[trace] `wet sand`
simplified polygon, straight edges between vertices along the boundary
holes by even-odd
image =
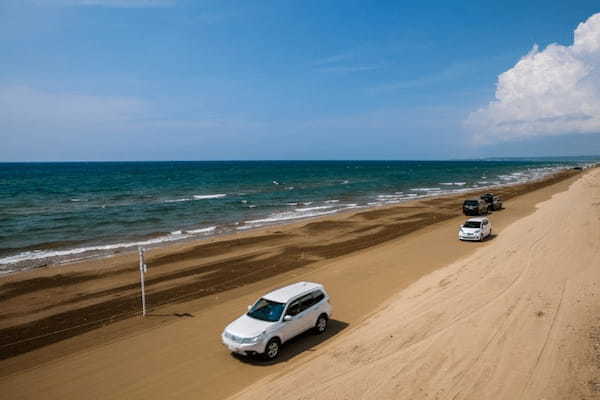
[[[158,377],[166,375],[182,383],[185,388],[178,397],[220,398],[233,393],[268,373],[277,372],[304,359],[311,351],[346,331],[395,293],[425,274],[473,252],[477,244],[456,242],[456,229],[461,220],[460,205],[471,194],[416,201],[388,207],[334,216],[194,243],[149,251],[147,285],[151,314],[149,318],[140,319],[139,280],[136,255],[132,254],[16,274],[0,280],[0,356],[2,369],[0,387],[10,391],[23,390],[23,398],[29,398],[44,387],[48,398],[69,396],[60,386],[61,381],[72,379],[68,372],[50,372],[49,367],[78,365],[89,373],[75,386],[80,389],[95,382],[102,365],[91,359],[121,364],[119,376],[111,375],[111,388],[97,388],[97,397],[157,397],[161,393],[172,393],[173,387],[158,388],[154,385],[142,385],[148,375]],[[281,361],[273,365],[257,365],[233,358],[218,344],[218,336],[224,325],[265,290],[299,279],[319,280],[326,284],[335,300],[336,313],[330,334],[323,339],[301,338],[285,348]],[[567,171],[543,181],[496,189],[505,199],[507,208],[491,215],[496,230],[534,211],[535,204],[568,187],[580,174],[575,171]],[[142,373],[120,357],[121,350],[136,354]],[[161,343],[160,360],[143,349],[157,341]],[[37,388],[26,387],[29,380],[37,382]],[[194,370],[179,370],[182,363]],[[71,394],[82,393],[71,387]],[[163,371],[171,369],[175,376]]]

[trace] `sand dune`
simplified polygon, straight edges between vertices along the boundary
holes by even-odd
[[[238,395],[234,399],[561,399],[600,398],[600,170],[594,170],[572,185],[570,189],[538,205],[537,211],[513,224],[493,239],[493,244],[482,248],[471,256],[428,275],[398,294],[381,310],[293,370],[263,379]],[[424,244],[428,251],[435,251],[435,244]]]

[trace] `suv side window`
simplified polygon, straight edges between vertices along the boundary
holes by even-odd
[[[288,307],[286,314],[287,315],[295,316],[323,300],[325,297],[324,293],[320,290],[316,290],[292,302]]]
[[[313,299],[311,294],[308,294],[296,300],[291,303],[287,310],[286,315],[294,316],[299,314],[314,304]]]
[[[302,312],[314,305],[314,299],[311,292],[299,299],[300,303],[300,307],[301,311],[299,312]]]
[[[320,290],[317,290],[312,293],[312,294],[314,298],[314,303],[312,304],[316,304],[323,300],[325,297],[324,293]]]
[[[315,305],[324,299],[325,296],[322,291],[318,290],[315,290],[308,295],[304,297],[303,298],[302,306],[303,310],[307,309]]]
[[[303,299],[301,298],[292,302],[288,307],[286,313],[286,315],[294,316],[300,313],[301,311],[301,306],[300,301]]]

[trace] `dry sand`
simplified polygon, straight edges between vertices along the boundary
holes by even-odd
[[[504,320],[499,302],[521,298],[509,284],[528,258],[527,271],[536,271],[540,249],[546,249],[545,240],[576,241],[579,247],[556,246],[571,263],[585,256],[591,261],[597,247],[590,238],[570,237],[566,228],[553,233],[553,227],[565,221],[574,232],[598,235],[594,202],[600,204],[600,189],[589,185],[597,180],[598,170],[591,170],[568,191],[545,203],[533,214],[535,204],[567,189],[580,175],[565,175],[543,182],[502,189],[508,208],[491,216],[497,236],[486,243],[459,243],[456,238],[460,197],[420,201],[399,206],[322,219],[150,252],[150,303],[154,306],[150,318],[131,317],[139,312],[136,257],[129,255],[18,274],[0,280],[0,392],[8,398],[47,399],[114,398],[186,398],[221,399],[245,388],[247,398],[387,398],[436,398],[453,398],[448,393],[485,393],[473,370],[486,375],[496,385],[498,395],[482,395],[477,398],[508,398],[500,389],[517,385],[513,371],[531,372],[526,365],[536,344],[557,333],[553,304],[533,303],[533,320],[523,298]],[[221,345],[218,338],[223,327],[263,292],[303,278],[325,283],[334,300],[335,314],[328,334],[321,337],[305,335],[284,346],[280,361],[269,365],[232,357]],[[552,347],[554,342],[544,346],[578,367],[565,379],[574,382],[570,387],[591,395],[596,387],[592,342],[599,341],[592,322],[574,311],[587,308],[594,286],[576,289],[581,298],[559,308],[568,315],[580,346],[561,344],[565,351]],[[499,362],[486,358],[499,340],[513,344],[511,331],[531,328],[540,328],[528,334],[522,346],[504,351],[495,349]],[[560,277],[541,273],[539,293],[552,299],[552,285],[567,276],[572,283],[577,281],[562,267]],[[547,219],[541,227],[527,223],[544,211]],[[388,300],[386,308],[365,322],[366,317]],[[539,352],[538,364],[555,371],[541,356],[550,352]],[[533,391],[542,367],[529,380]],[[517,226],[533,229],[523,237]],[[592,285],[595,276],[585,276],[585,284]],[[495,365],[501,363],[511,366],[497,371]],[[494,336],[489,329],[505,328]],[[557,398],[557,387],[548,398]],[[496,374],[510,381],[506,386]],[[521,273],[518,283],[530,275]],[[542,237],[539,229],[550,232]]]
[[[505,229],[487,246],[466,258],[428,275],[398,294],[373,316],[342,337],[326,346],[291,372],[266,378],[244,391],[236,399],[570,399],[600,398],[600,174],[600,170],[593,170],[567,190],[538,205],[538,211]]]

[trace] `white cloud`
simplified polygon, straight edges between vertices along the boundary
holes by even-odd
[[[92,95],[60,91],[49,91],[27,86],[0,86],[0,154],[0,161],[37,160],[57,160],[108,159],[112,157],[126,157],[126,151],[144,140],[146,132],[136,128],[151,112],[149,103],[134,97]]]
[[[335,64],[341,62],[346,61],[352,58],[353,56],[352,52],[345,52],[347,53],[343,53],[323,58],[317,60],[313,62],[314,67],[315,66],[321,66]]]
[[[145,103],[137,98],[121,97],[96,96],[71,93],[61,93],[45,91],[32,88],[28,86],[10,86],[8,87],[0,87],[0,130],[5,133],[25,131],[29,129],[43,128],[45,130],[52,127],[66,129],[96,126],[109,123],[113,124],[136,119],[144,113]]]
[[[373,93],[388,92],[411,89],[439,84],[450,80],[457,79],[473,70],[469,63],[454,63],[432,74],[420,76],[420,77],[403,81],[389,82],[382,85],[376,86],[370,89]]]
[[[321,72],[344,73],[349,73],[369,71],[377,70],[382,68],[382,64],[366,63],[359,63],[352,61],[357,58],[354,52],[347,52],[324,58],[319,59],[313,62],[312,65],[314,69]]]
[[[600,133],[600,12],[579,25],[574,32],[574,42],[569,47],[553,43],[540,52],[537,45],[512,68],[499,75],[496,92],[496,99],[484,107],[470,114],[465,123],[472,130],[479,143],[487,143],[533,137],[580,133]]]

